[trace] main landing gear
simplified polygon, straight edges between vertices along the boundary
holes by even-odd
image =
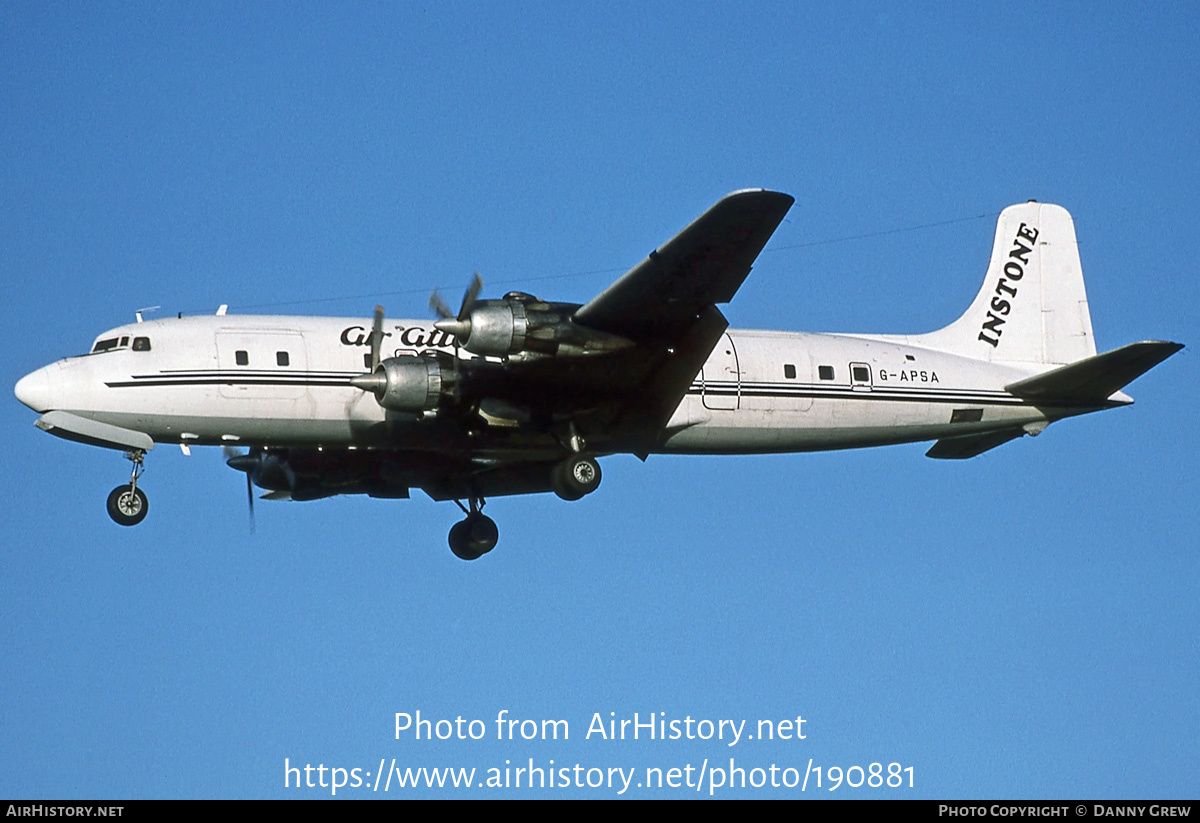
[[[560,498],[570,501],[577,500],[597,489],[601,480],[601,472],[598,463],[593,459],[580,454],[574,454],[555,466],[552,471],[551,480],[554,491]]]
[[[481,510],[485,502],[482,497],[472,496],[469,500],[469,508],[455,500],[467,517],[450,528],[448,539],[449,545],[454,555],[463,560],[474,560],[489,552],[496,546],[499,536],[498,528],[493,520],[483,514]],[[597,489],[601,480],[600,468],[595,459],[581,454],[572,454],[553,467],[550,478],[552,488],[561,499],[572,501],[577,500]]]
[[[560,443],[569,449],[570,454],[553,468],[551,474],[551,487],[560,498],[569,501],[577,500],[597,489],[601,480],[601,470],[596,460],[586,455],[587,443],[577,430],[574,421],[569,421],[567,431],[559,435]]]
[[[482,498],[470,497],[470,510],[458,503],[467,517],[453,526],[450,531],[448,541],[453,554],[463,560],[473,560],[491,551],[498,542],[499,532],[495,522],[480,511],[484,503]]]
[[[111,492],[107,500],[107,509],[110,517],[121,526],[132,526],[142,522],[148,511],[148,500],[144,492],[137,487],[138,480],[144,468],[143,464],[145,452],[141,450],[131,450],[124,455],[133,463],[130,483],[116,488]]]

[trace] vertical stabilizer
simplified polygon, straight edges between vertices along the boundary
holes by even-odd
[[[1096,354],[1073,221],[1068,212],[1060,206],[1031,202],[1007,207],[999,217],[992,255],[982,288],[965,314],[947,328],[910,339],[917,344],[989,361],[1067,364]]]

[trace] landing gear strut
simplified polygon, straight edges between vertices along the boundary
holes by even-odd
[[[453,526],[450,531],[448,541],[453,554],[463,560],[474,560],[492,550],[498,542],[499,532],[495,522],[480,511],[484,502],[482,498],[470,497],[470,510],[458,504],[466,514],[466,518]]]
[[[107,500],[107,509],[110,517],[121,526],[132,526],[138,524],[145,518],[148,511],[148,500],[144,492],[137,487],[138,480],[144,468],[143,464],[145,452],[141,450],[131,450],[124,455],[133,463],[130,483],[116,488],[111,492]]]

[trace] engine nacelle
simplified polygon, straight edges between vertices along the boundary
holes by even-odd
[[[524,305],[514,300],[483,301],[474,308],[470,315],[469,335],[461,343],[467,350],[475,354],[490,356],[503,356],[516,353],[524,349],[527,329],[527,318]]]
[[[437,409],[449,390],[452,374],[450,370],[444,369],[436,357],[429,355],[417,357],[399,357],[383,360],[372,374],[356,377],[351,380],[352,385],[373,393],[381,406],[388,410],[418,414]]]
[[[632,341],[617,335],[577,325],[572,320],[573,314],[581,307],[577,304],[547,303],[527,294],[511,291],[504,299],[481,301],[473,304],[463,319],[446,318],[435,322],[435,328],[453,335],[461,346],[473,354],[492,357],[527,356],[583,356],[599,354],[633,346]]]

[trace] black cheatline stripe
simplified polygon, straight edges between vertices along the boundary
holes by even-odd
[[[821,383],[775,382],[748,382],[740,382],[742,387],[784,391],[791,390],[820,390],[833,391],[869,388],[863,384],[853,385]],[[968,392],[1001,396],[1009,394],[1001,389],[972,389],[943,387],[925,383],[912,384],[917,381],[903,381],[909,383],[911,387],[896,383],[881,384],[875,383],[868,387],[873,391],[891,391]],[[720,387],[735,387],[740,383],[734,381],[708,381],[709,385]],[[701,385],[697,382],[692,385]]]
[[[283,375],[333,377],[352,377],[365,373],[360,371],[291,371],[283,369],[264,370],[240,369],[232,371],[216,369],[217,370],[163,370],[158,373],[147,375],[130,375],[134,379],[152,379],[159,378],[165,375],[205,377],[210,376],[276,376]]]
[[[707,387],[694,383],[687,393],[717,397],[760,397],[782,399],[840,399],[958,404],[1007,405],[1025,405],[1026,401],[1002,391],[990,390],[916,389],[912,390],[874,387],[867,391],[844,387],[821,387],[780,384],[744,384],[740,389],[736,383],[729,382],[715,383],[709,382]],[[361,374],[356,372],[312,372],[297,374],[285,374],[277,372],[185,372],[181,371],[177,376],[135,375],[128,381],[105,382],[109,388],[174,386],[224,385],[349,387],[351,378]]]
[[[739,396],[764,397],[782,399],[821,399],[866,400],[884,402],[909,402],[973,405],[1030,405],[1025,401],[1012,395],[994,396],[978,396],[962,394],[955,395],[947,394],[932,395],[925,393],[915,393],[903,394],[896,392],[885,394],[874,392],[845,390],[840,392],[830,391],[793,391],[789,392],[741,391]],[[740,393],[733,389],[719,390],[693,388],[687,393],[691,395],[715,397],[738,397]]]
[[[783,390],[795,389],[802,390],[827,390],[831,391],[869,388],[861,384],[805,383],[791,381],[783,382],[755,381],[716,381],[708,380],[707,385],[723,388],[744,387]],[[1008,393],[1001,389],[969,389],[934,386],[930,384],[924,384],[911,388],[889,382],[888,384],[873,383],[868,387],[873,391],[945,391],[986,393],[998,395],[1004,395]],[[702,385],[701,381],[693,381],[693,387]]]
[[[747,383],[740,384],[730,381],[714,382],[710,380],[707,384],[696,382],[691,385],[690,392],[697,393],[704,391],[706,385],[708,394],[741,394],[745,396],[804,397],[835,397],[839,396],[860,397],[866,394],[872,394],[882,397],[895,397],[906,398],[922,397],[932,399],[945,398],[956,400],[971,398],[981,401],[992,400],[1012,400],[1014,396],[1002,390],[918,387],[910,388],[874,385],[870,387],[835,386],[815,384]]]
[[[268,385],[291,386],[350,386],[349,378],[317,378],[307,379],[303,378],[283,379],[261,378],[246,378],[236,379],[229,377],[142,379],[131,381],[122,381],[106,382],[106,386],[113,388],[124,387],[187,386],[212,385]]]
[[[812,395],[835,396],[842,394],[847,396],[871,393],[881,396],[923,396],[932,398],[941,397],[975,397],[983,400],[990,399],[1004,399],[1012,397],[1008,392],[988,390],[956,389],[931,389],[917,388],[911,389],[893,388],[881,389],[877,387],[869,389],[863,388],[854,389],[847,387],[802,387],[768,388],[755,384],[748,387],[743,386],[739,392],[744,395],[757,396],[781,396],[796,395],[805,396]],[[739,390],[733,385],[725,386],[709,386],[710,391],[725,392],[735,392]]]

